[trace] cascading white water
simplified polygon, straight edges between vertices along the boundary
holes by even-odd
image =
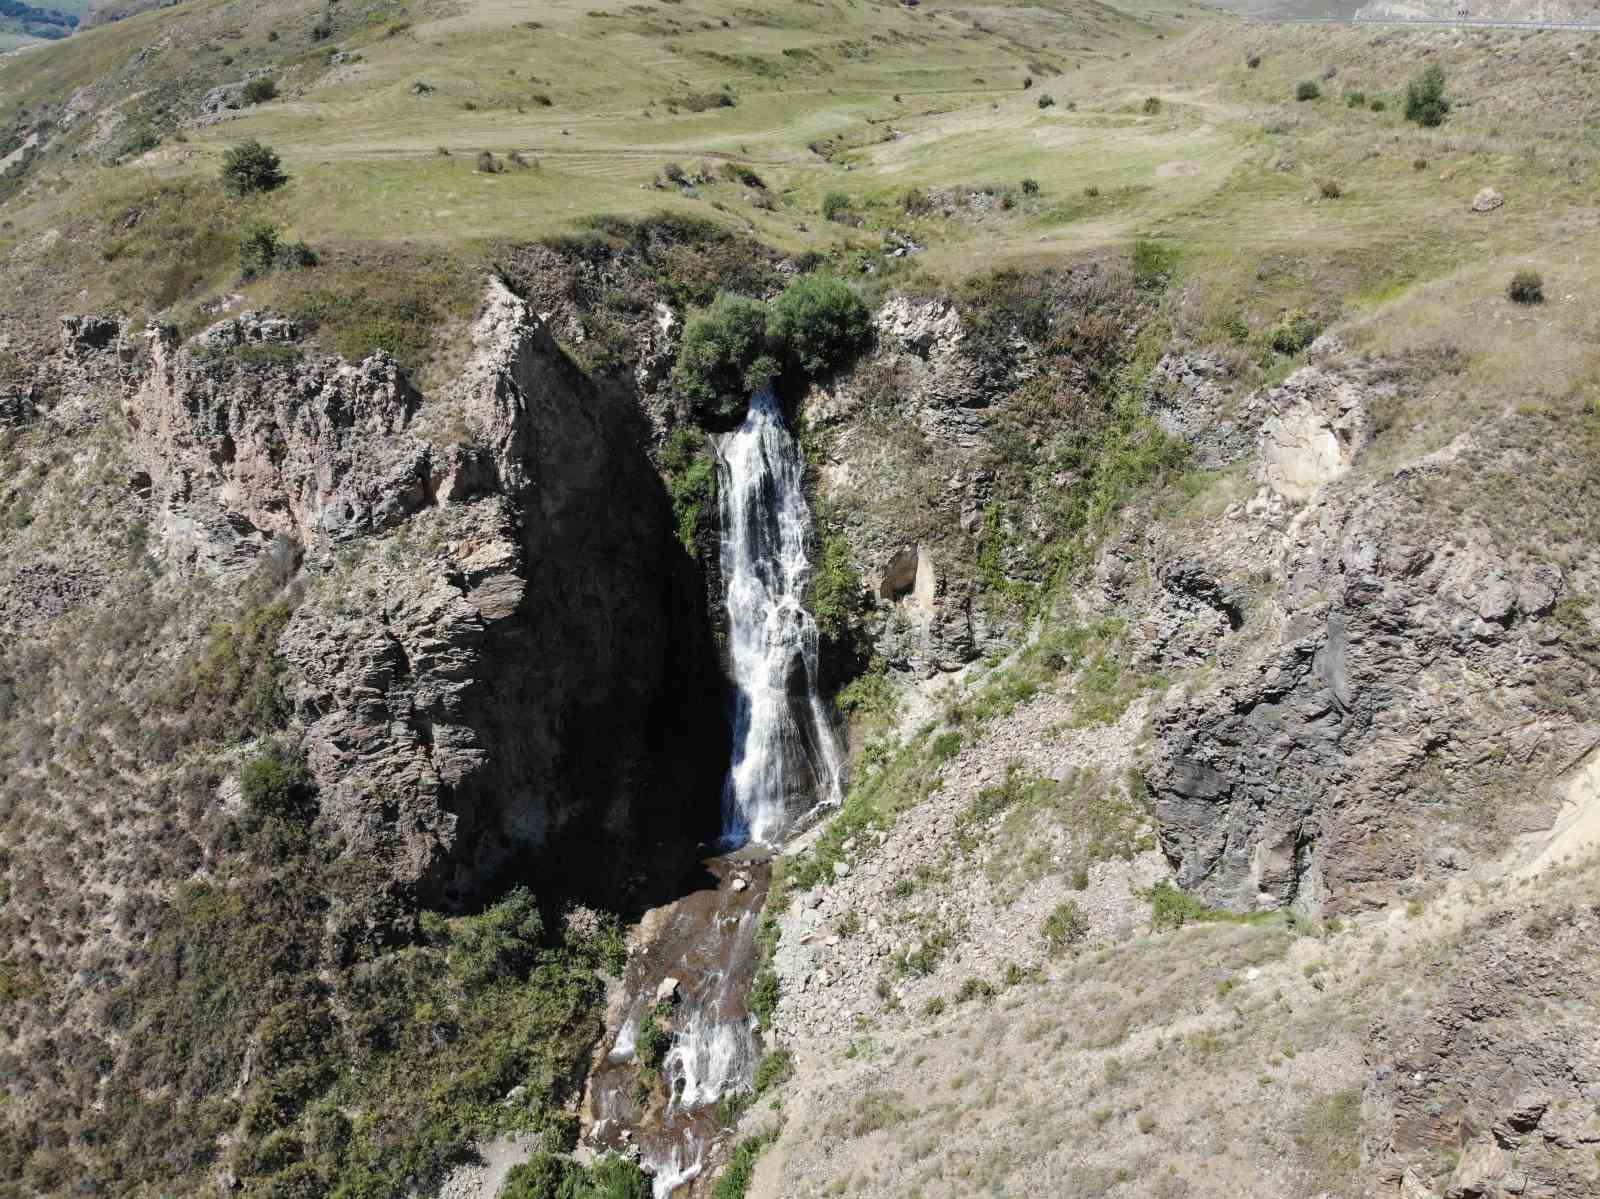
[[[721,557],[735,702],[732,760],[722,796],[724,847],[777,842],[795,818],[819,803],[838,802],[841,788],[840,752],[817,684],[818,628],[802,601],[812,568],[807,551],[812,517],[803,494],[803,460],[772,393],[763,391],[754,397],[742,427],[722,439],[718,448]],[[757,1026],[744,1001],[761,956],[756,934],[767,876],[764,855],[758,852],[737,866],[719,858],[718,878],[739,870],[737,885],[718,888],[708,913],[692,894],[679,903],[682,923],[661,934],[670,954],[634,980],[635,991],[606,1062],[610,1072],[593,1105],[600,1130],[615,1135],[614,1145],[631,1143],[652,1176],[653,1199],[668,1199],[703,1172],[716,1127],[710,1109],[721,1097],[751,1088],[758,1054]],[[641,1023],[655,1005],[658,985],[664,976],[678,980],[677,1004],[668,1017],[673,1040],[661,1064],[668,1099],[645,1114],[633,1096]]]
[[[723,795],[723,832],[728,839],[774,843],[790,824],[796,806],[840,800],[840,751],[817,685],[818,629],[801,602],[812,567],[807,551],[812,519],[803,491],[803,464],[799,448],[785,425],[778,402],[769,389],[754,396],[744,423],[719,445],[720,558],[726,596],[731,665],[736,690],[733,756]]]

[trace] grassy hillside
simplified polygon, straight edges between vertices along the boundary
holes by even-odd
[[[788,250],[817,250],[849,265],[950,277],[1002,263],[1070,259],[1098,247],[1158,237],[1203,269],[1220,320],[1242,305],[1247,325],[1270,324],[1285,305],[1368,306],[1395,300],[1412,282],[1492,260],[1572,265],[1565,246],[1585,235],[1594,210],[1594,38],[1246,27],[1186,5],[876,3],[854,0],[763,6],[708,0],[652,5],[564,0],[532,9],[490,1],[451,7],[399,1],[366,9],[196,0],[84,33],[0,65],[7,152],[37,131],[41,151],[8,188],[3,236],[21,292],[1,304],[24,323],[39,315],[38,297],[134,304],[101,279],[108,228],[172,186],[207,187],[227,146],[257,137],[281,153],[290,184],[223,212],[209,202],[185,208],[186,223],[215,225],[214,254],[184,255],[185,277],[142,301],[150,311],[203,298],[238,281],[228,244],[244,219],[269,219],[316,246],[407,243],[456,248],[559,234],[596,215],[693,214]],[[1420,129],[1399,111],[1421,55],[1445,66],[1455,106],[1443,129]],[[270,70],[278,97],[197,126],[200,98],[212,86]],[[1485,184],[1501,188],[1509,203],[1488,217],[1468,212],[1469,200]],[[44,278],[28,268],[51,229],[76,231],[43,257]],[[77,91],[94,116],[62,121],[61,103]],[[905,238],[924,249],[905,258],[881,257]],[[1296,102],[1299,81],[1316,81],[1320,98]],[[844,197],[833,221],[821,212],[827,195]]]

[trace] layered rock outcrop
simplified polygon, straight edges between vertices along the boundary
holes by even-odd
[[[649,461],[637,411],[596,393],[565,359],[525,301],[493,280],[473,332],[474,355],[443,395],[422,397],[382,352],[356,364],[308,351],[291,321],[249,312],[183,342],[159,328],[140,347],[113,325],[91,346],[80,329],[68,332],[74,354],[116,353],[129,377],[124,407],[137,469],[129,485],[149,494],[151,552],[171,567],[235,581],[270,557],[304,559],[304,595],[281,638],[285,691],[296,709],[324,815],[338,828],[348,852],[401,892],[430,903],[462,901],[511,862],[562,843],[609,844],[614,863],[636,839],[683,836],[713,812],[725,741],[716,664],[692,568],[672,537],[669,504]]]
[[[1600,734],[1593,720],[1555,697],[1595,671],[1563,638],[1551,612],[1574,587],[1560,563],[1509,548],[1482,525],[1444,523],[1437,494],[1473,485],[1471,457],[1451,450],[1381,477],[1350,474],[1371,435],[1375,383],[1352,373],[1305,368],[1268,396],[1254,465],[1262,490],[1199,542],[1153,528],[1101,562],[1101,586],[1110,601],[1131,604],[1151,657],[1165,663],[1212,660],[1215,669],[1202,688],[1173,695],[1157,712],[1151,782],[1161,843],[1185,887],[1229,908],[1297,903],[1333,908],[1384,902],[1406,884],[1502,843],[1506,836],[1549,826],[1560,803],[1549,786]],[[1129,572],[1115,562],[1144,555],[1152,561],[1155,586],[1125,595],[1113,584]]]

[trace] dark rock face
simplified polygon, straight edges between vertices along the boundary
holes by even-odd
[[[1329,458],[1283,481],[1284,414],[1265,421],[1259,473],[1266,486],[1199,546],[1149,537],[1157,584],[1135,606],[1153,656],[1172,662],[1214,655],[1219,671],[1198,694],[1170,698],[1155,715],[1156,753],[1150,777],[1162,845],[1185,887],[1229,908],[1295,903],[1337,909],[1388,901],[1402,882],[1438,866],[1438,848],[1450,839],[1488,849],[1511,833],[1550,825],[1557,801],[1527,778],[1555,779],[1596,737],[1593,720],[1552,696],[1595,671],[1549,618],[1556,603],[1574,589],[1560,565],[1508,548],[1481,525],[1443,522],[1428,488],[1470,486],[1479,464],[1453,453],[1359,486],[1340,478],[1338,439],[1328,431]],[[1360,385],[1342,378],[1316,390],[1334,396],[1342,428],[1365,428]],[[1122,573],[1102,566],[1103,589]],[[1344,442],[1359,454],[1359,434]]]
[[[462,902],[515,863],[538,856],[579,868],[575,846],[592,848],[617,868],[630,846],[714,826],[726,738],[719,675],[692,565],[673,539],[668,501],[648,459],[636,409],[591,391],[518,296],[493,283],[475,331],[476,354],[448,394],[425,402],[384,354],[355,365],[304,355],[288,322],[256,313],[222,324],[182,347],[167,333],[152,334],[126,408],[162,558],[182,569],[232,579],[285,539],[302,544],[313,582],[279,643],[323,808],[357,858],[399,892],[427,904]]]

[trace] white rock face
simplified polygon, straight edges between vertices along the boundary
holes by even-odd
[[[880,336],[904,349],[925,357],[931,356],[935,350],[943,356],[953,352],[964,336],[960,316],[953,303],[946,301],[917,301],[898,295],[883,306],[874,319]]]
[[[1371,439],[1372,419],[1366,397],[1358,386],[1313,366],[1296,371],[1270,398],[1276,411],[1263,423],[1259,441],[1259,467],[1263,482],[1284,499],[1300,503],[1310,498],[1321,486],[1347,473]]]

